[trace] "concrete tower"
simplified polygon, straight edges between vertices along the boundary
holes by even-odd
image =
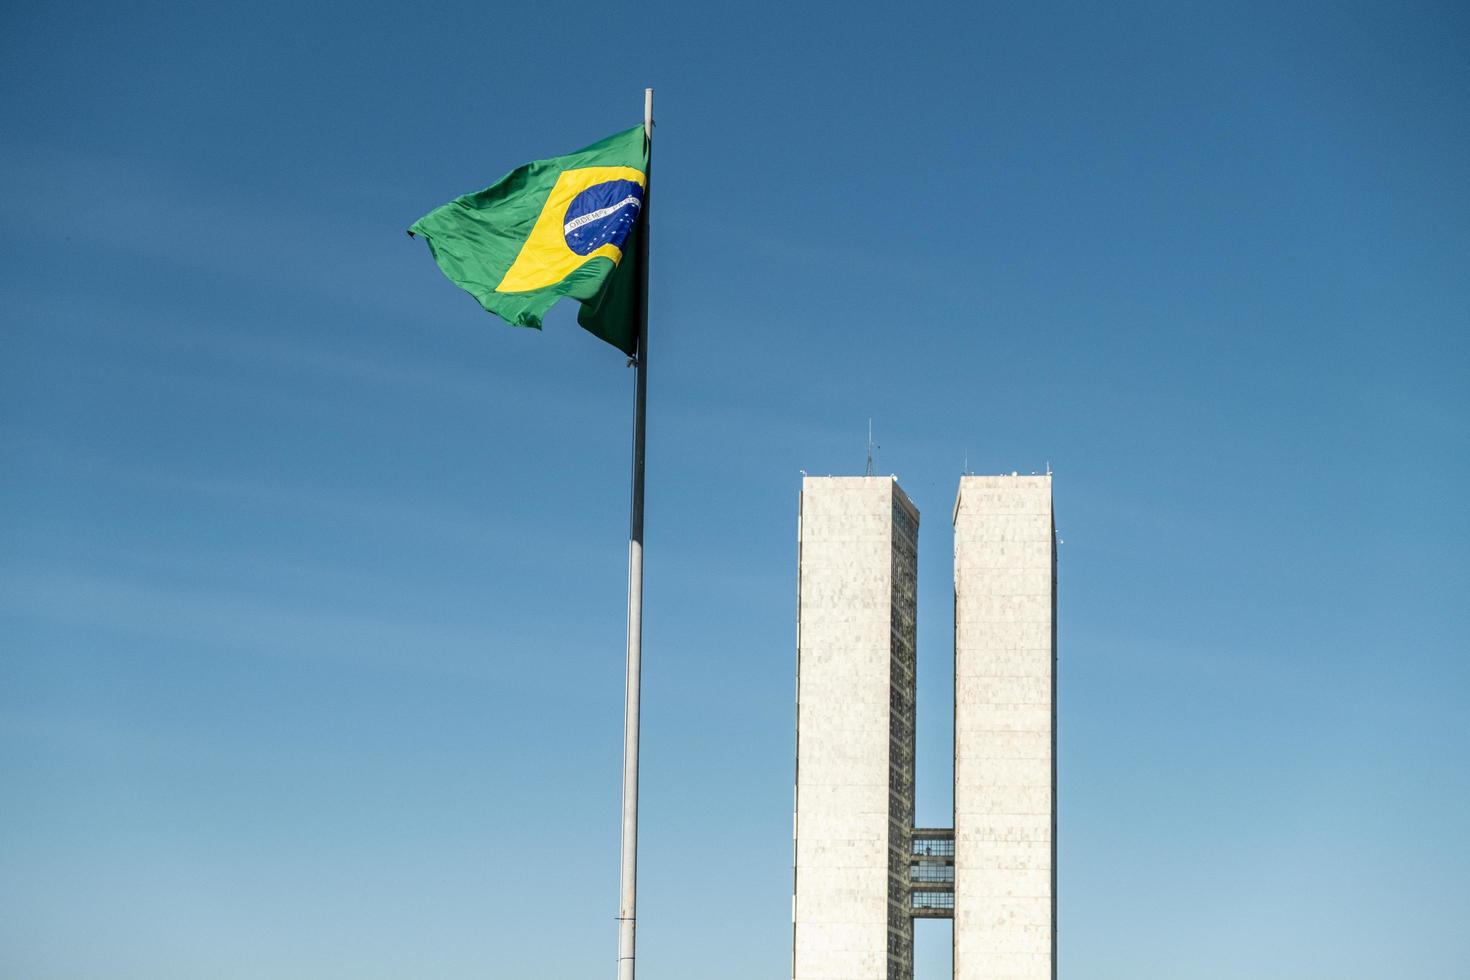
[[[802,483],[799,524],[797,766],[794,836],[793,973],[795,980],[909,980],[912,976],[912,934],[908,888],[913,807],[916,546],[919,514],[891,477],[807,478]]]
[[[1039,477],[963,477],[954,510],[955,588],[954,821],[950,828],[913,827],[917,510],[892,478],[805,478],[799,520],[797,766],[794,832],[793,980],[912,980],[913,917],[952,917],[955,980],[1052,980],[1055,976],[1055,557],[1050,475]]]
[[[1055,975],[1055,558],[1051,476],[963,477],[954,510],[955,612],[954,891],[954,980],[1051,980]]]

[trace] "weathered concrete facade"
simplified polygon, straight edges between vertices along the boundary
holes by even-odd
[[[913,759],[916,545],[919,514],[894,480],[887,477],[805,478],[799,515],[799,569],[796,808],[794,830],[793,973],[795,980],[909,980],[912,975],[912,923],[908,907],[910,833],[913,823]]]
[[[912,980],[912,917],[952,917],[956,980],[1050,980],[1055,977],[1055,554],[1050,477],[963,477],[954,510],[955,656],[954,820],[952,828],[913,828],[916,560],[918,512],[892,478],[805,478],[799,520],[797,770],[794,830],[793,969],[794,980]]]
[[[955,850],[954,977],[958,980],[1050,980],[1055,974],[1055,558],[1051,476],[963,477],[955,507],[955,764],[954,811]]]

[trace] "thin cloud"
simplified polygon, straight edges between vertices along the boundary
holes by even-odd
[[[173,642],[208,652],[260,655],[333,662],[391,670],[432,671],[460,677],[493,678],[499,674],[496,661],[526,648],[531,638],[496,626],[445,623],[439,616],[433,622],[341,611],[298,603],[270,601],[238,591],[210,590],[107,576],[13,568],[0,570],[0,610],[70,627],[84,627]]]

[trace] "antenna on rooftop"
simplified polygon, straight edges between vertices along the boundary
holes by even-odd
[[[870,477],[874,475],[875,455],[875,451],[881,447],[874,444],[872,433],[872,419],[869,417],[868,424],[867,457],[866,464],[866,471],[865,475]]]

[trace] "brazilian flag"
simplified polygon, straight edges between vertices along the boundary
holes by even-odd
[[[637,354],[637,238],[648,185],[649,146],[642,125],[604,139],[572,154],[525,164],[486,189],[456,199],[430,212],[411,226],[408,235],[423,237],[444,275],[475,297],[484,309],[515,325],[540,329],[543,315],[563,295],[581,302],[579,325],[631,356]]]

